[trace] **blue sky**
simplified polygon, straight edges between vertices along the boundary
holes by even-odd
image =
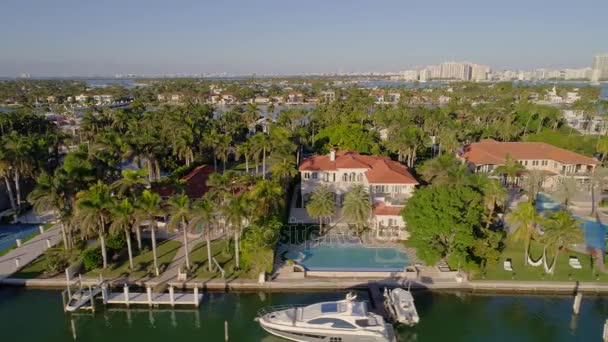
[[[110,75],[117,73],[183,73],[226,72],[243,74],[357,71],[394,71],[452,60],[466,60],[490,65],[497,68],[570,67],[590,66],[593,55],[608,51],[608,1],[519,0],[401,1],[314,0],[300,1],[226,0],[222,1],[92,0],[0,0],[0,76],[14,76],[27,71],[35,76]]]

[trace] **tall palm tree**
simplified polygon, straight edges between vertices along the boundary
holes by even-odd
[[[342,215],[348,220],[355,223],[356,228],[359,233],[362,232],[369,222],[371,211],[371,206],[370,197],[365,187],[361,184],[356,184],[346,193],[342,210]]]
[[[246,172],[249,173],[249,161],[252,154],[252,146],[250,142],[249,141],[245,141],[237,146],[236,149],[236,158],[239,158],[244,157],[245,160],[245,164]]]
[[[99,181],[87,190],[77,193],[76,198],[76,207],[75,218],[80,224],[85,233],[92,230],[96,231],[98,235],[101,247],[104,270],[108,265],[107,254],[105,237],[106,233],[106,226],[109,216],[109,210],[112,200],[109,186]]]
[[[264,179],[257,183],[251,190],[248,195],[252,201],[254,214],[258,217],[265,218],[277,214],[281,209],[284,196],[284,191],[277,181],[269,180]]]
[[[273,146],[272,140],[269,136],[262,132],[257,132],[252,138],[253,149],[257,152],[257,155],[262,154],[262,168],[263,178],[266,178],[266,165],[267,155],[271,150]]]
[[[188,223],[187,221],[190,215],[190,200],[188,196],[182,194],[170,198],[168,202],[169,206],[168,212],[171,217],[169,223],[169,227],[176,229],[177,227],[181,227],[181,230],[183,234],[185,253],[186,267],[189,271],[190,267],[189,250],[188,227]]]
[[[9,201],[12,209],[14,213],[17,213],[17,206],[12,186],[10,181],[11,173],[11,169],[10,162],[3,158],[3,154],[0,149],[0,177],[4,180],[7,191],[9,197]]]
[[[505,188],[501,186],[497,180],[493,179],[486,178],[483,184],[481,189],[483,194],[483,199],[485,206],[488,211],[486,224],[486,228],[488,228],[492,222],[493,217],[497,207],[500,207],[504,205],[509,196]]]
[[[528,265],[529,248],[532,237],[536,234],[537,230],[536,225],[539,221],[535,206],[531,203],[526,201],[527,202],[520,202],[514,210],[507,214],[507,219],[514,222],[518,223],[519,225],[513,233],[512,237],[516,241],[524,240],[525,247],[524,250],[524,264]]]
[[[240,238],[243,229],[243,225],[247,218],[248,212],[248,204],[245,199],[245,196],[241,195],[232,195],[222,207],[221,210],[223,213],[224,219],[234,232],[235,254],[235,259],[236,269],[240,269],[240,255],[239,251],[240,245]]]
[[[514,159],[513,159],[511,155],[507,154],[506,159],[504,164],[499,166],[494,170],[494,174],[498,175],[502,175],[506,181],[505,183],[509,185],[513,185],[518,172],[524,169],[524,166],[520,164]]]
[[[4,137],[3,142],[3,154],[6,156],[10,163],[10,168],[13,172],[13,179],[15,187],[16,201],[17,210],[21,211],[21,181],[22,177],[31,174],[33,162],[31,150],[32,148],[32,141],[26,136],[20,135],[15,131],[13,131]]]
[[[522,184],[521,185],[529,197],[529,201],[535,203],[539,192],[543,189],[543,184],[546,178],[545,173],[541,170],[529,170],[526,175]]]
[[[312,193],[310,199],[307,204],[306,207],[307,214],[311,217],[319,219],[319,225],[321,235],[324,233],[323,224],[323,220],[329,220],[335,213],[336,204],[334,195],[327,186],[317,186]]]
[[[542,236],[542,240],[545,244],[543,255],[544,255],[545,269],[549,274],[554,274],[557,262],[559,250],[568,245],[580,243],[584,241],[584,236],[579,223],[573,218],[571,214],[566,211],[561,210],[554,213],[548,218],[544,220],[542,225],[544,233]],[[546,262],[546,252],[547,248],[554,248],[554,258],[551,267],[547,267]]]
[[[131,231],[134,221],[134,208],[129,199],[126,198],[121,201],[115,201],[110,209],[111,217],[112,222],[110,226],[110,231],[113,233],[124,233],[127,243],[129,262],[129,269],[134,270],[133,256],[131,238]]]
[[[136,219],[135,226],[137,230],[144,221],[149,223],[151,234],[154,267],[156,276],[160,275],[159,274],[156,241],[156,232],[157,228],[156,216],[160,216],[164,214],[162,207],[162,200],[159,194],[153,193],[148,190],[144,190],[139,198],[138,197],[135,203],[135,210],[134,215]]]
[[[61,177],[53,177],[46,173],[42,173],[38,178],[34,189],[29,194],[27,198],[28,202],[33,205],[34,211],[39,214],[51,210],[58,216],[61,226],[62,236],[65,250],[72,248],[67,236],[65,210],[67,206],[66,189]]]
[[[111,185],[112,189],[117,191],[116,195],[120,198],[129,198],[132,200],[138,196],[144,188],[148,187],[149,183],[146,177],[147,172],[143,169],[133,170],[126,169],[121,172],[122,178],[117,180]]]
[[[287,188],[291,179],[296,176],[298,172],[296,168],[295,169],[295,164],[288,160],[284,160],[277,163],[271,167],[271,173],[273,177],[279,181],[284,188]]]
[[[564,177],[560,179],[560,180],[552,194],[552,195],[568,208],[572,200],[581,189],[580,184],[576,178],[572,177]]]
[[[212,264],[211,241],[211,233],[214,209],[212,201],[207,198],[201,198],[203,199],[198,199],[193,202],[192,207],[190,214],[189,220],[191,228],[197,227],[198,226],[202,227],[203,233],[205,237],[208,257],[207,261],[208,271],[212,273]]]

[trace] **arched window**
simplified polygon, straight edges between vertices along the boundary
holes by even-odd
[[[349,180],[350,182],[354,182],[356,179],[356,174],[353,172],[351,172],[349,176]]]
[[[358,174],[357,175],[357,182],[362,182],[363,175],[360,173]]]
[[[346,182],[348,180],[347,177],[348,177],[346,173],[344,173],[342,177],[342,181]]]

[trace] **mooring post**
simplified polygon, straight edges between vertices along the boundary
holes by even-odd
[[[66,291],[62,291],[62,301],[64,312],[67,312],[67,306],[66,295]]]
[[[70,277],[69,268],[66,268],[65,271],[66,279],[66,283],[68,298],[71,298],[70,280]]]
[[[102,301],[104,305],[107,305],[108,300],[107,285],[104,283],[101,284],[102,294]]]
[[[582,300],[582,293],[580,292],[578,292],[574,298],[573,309],[574,314],[578,315],[580,311],[580,308]]]
[[[173,308],[175,305],[174,291],[174,287],[171,285],[169,288],[170,303]]]
[[[147,296],[149,307],[152,307],[153,303],[152,302],[152,288],[149,286],[146,287]]]
[[[19,269],[20,265],[20,259],[21,258],[17,257],[13,260],[15,260],[15,265],[16,269]]]
[[[43,234],[44,232],[44,227],[41,225],[39,225],[39,230],[40,234]]]
[[[48,238],[47,237],[46,242],[47,248],[51,248],[51,240]]]
[[[94,297],[91,284],[90,286],[89,284],[89,288],[90,302],[92,312],[95,312]]]
[[[228,323],[226,320],[224,323],[225,337],[225,341],[228,341],[229,340],[228,327]]]
[[[127,283],[125,283],[124,286],[124,291],[125,303],[128,308],[129,306],[129,288]]]
[[[199,307],[199,291],[198,286],[195,285],[194,290],[194,303],[195,307]]]
[[[604,342],[608,342],[608,318],[605,322],[603,329],[603,340]]]
[[[16,241],[17,247],[21,247],[22,243],[22,240],[20,239],[16,239]]]

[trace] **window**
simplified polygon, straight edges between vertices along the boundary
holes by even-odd
[[[330,177],[329,173],[325,172],[323,174],[323,181],[328,182],[329,180],[329,175]]]
[[[312,179],[317,179],[318,177],[318,176],[317,172],[313,172],[312,175]]]
[[[304,179],[310,179],[310,174],[309,172],[305,172],[303,173]]]
[[[330,337],[330,340],[328,341],[333,342],[342,342],[342,338],[340,337]]]
[[[333,177],[333,182],[337,181],[336,180],[336,173],[332,173]]]
[[[388,220],[388,226],[393,226],[395,225],[395,221],[397,221],[390,218]]]
[[[524,161],[524,165],[527,166],[528,166],[528,161],[526,161],[528,160]]]
[[[361,173],[360,172],[357,176],[357,182],[362,182],[363,178],[362,180],[363,177]]]
[[[548,161],[546,160],[542,160],[542,164],[540,165],[545,166],[549,165],[548,164]]]
[[[345,182],[349,181],[348,180],[348,176],[345,172],[342,177],[342,181]]]
[[[337,328],[348,329],[353,329],[357,328],[353,325],[343,320],[334,318],[316,318],[318,319],[314,319],[307,322],[309,324],[319,324],[317,325],[331,324],[331,327]]]

